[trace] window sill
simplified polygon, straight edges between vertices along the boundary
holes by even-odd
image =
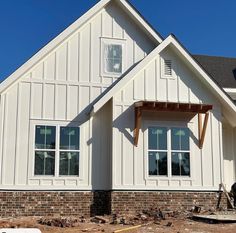
[[[191,177],[187,176],[170,176],[172,177],[164,176],[148,176],[147,175],[146,180],[150,180],[154,181],[159,180],[171,181],[184,180],[193,181],[193,178],[190,176]]]

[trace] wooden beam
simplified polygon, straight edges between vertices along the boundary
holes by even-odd
[[[141,107],[136,107],[135,110],[135,122],[134,137],[134,144],[137,148],[139,136],[139,132],[141,127],[141,120],[142,114]]]
[[[200,113],[198,113],[198,134],[199,146],[200,148],[200,143],[202,132],[202,114]]]
[[[199,142],[199,148],[202,149],[204,142],[206,131],[208,121],[209,117],[209,113],[208,111],[205,115],[204,119],[203,128],[201,134],[201,136]]]

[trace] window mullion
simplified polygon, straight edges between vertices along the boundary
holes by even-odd
[[[56,130],[56,147],[55,158],[56,156],[55,161],[55,176],[58,177],[59,175],[59,160],[60,162],[59,155],[60,139],[60,127],[61,126],[57,125]]]
[[[168,169],[168,177],[171,177],[171,128],[168,128],[167,133],[167,153]]]

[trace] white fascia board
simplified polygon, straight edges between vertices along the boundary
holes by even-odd
[[[236,93],[236,88],[223,88],[225,92],[230,93]]]
[[[138,21],[138,23],[142,25],[147,31],[157,42],[161,43],[164,40],[160,37],[162,36],[159,36],[155,30],[153,30],[151,26],[149,26],[147,22],[140,16],[126,0],[119,0],[120,3],[127,9],[128,9],[129,13]]]
[[[163,50],[169,45],[173,45],[200,75],[208,84],[223,102],[225,104],[236,113],[236,107],[229,97],[227,95],[222,88],[219,87],[199,65],[192,57],[182,46],[176,39],[174,36],[170,35],[147,56],[124,77],[97,102],[94,105],[92,110],[92,114],[96,113],[105,103],[109,100],[122,88],[130,81],[135,77],[138,72],[146,66]]]

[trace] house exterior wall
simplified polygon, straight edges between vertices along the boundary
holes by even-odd
[[[1,94],[0,117],[0,189],[21,189],[25,190],[38,189],[48,190],[55,189],[76,189],[80,190],[103,189],[110,189],[110,171],[109,162],[111,148],[109,144],[111,131],[109,125],[112,108],[107,105],[97,114],[89,119],[87,112],[92,102],[109,86],[118,78],[101,76],[100,68],[101,50],[101,38],[113,38],[124,41],[126,45],[126,63],[124,72],[146,56],[156,45],[148,37],[117,4],[113,1],[94,16],[46,56],[41,61]],[[56,125],[76,125],[81,127],[80,177],[33,177],[33,168],[34,154],[33,150],[34,140],[34,128],[35,124]],[[107,141],[103,141],[100,135],[101,131]]]
[[[226,187],[226,188],[229,192],[231,189],[232,184],[234,184],[236,180],[235,167],[236,169],[236,146],[235,148],[236,133],[234,128],[226,122],[224,122],[223,125],[223,142],[224,162],[224,183]]]
[[[115,96],[113,102],[113,179],[112,189],[116,190],[213,190],[218,190],[223,177],[223,169],[222,165],[223,161],[222,144],[222,125],[221,106],[217,100],[200,81],[195,73],[191,72],[187,65],[178,57],[173,49],[169,47],[160,54],[142,70],[119,92]],[[190,160],[191,172],[191,177],[164,177],[152,178],[148,177],[147,162],[148,164],[147,149],[147,123],[152,125],[160,124],[168,126],[172,124],[177,125],[184,124],[188,124],[191,132]],[[133,147],[134,113],[133,103],[141,100],[154,101],[158,101],[213,104],[213,109],[210,114],[204,145],[201,151],[198,146],[198,117],[185,114],[165,113],[145,113],[142,117],[142,127],[140,131],[138,146]],[[163,78],[161,75],[160,64],[161,58],[169,59],[173,61],[174,79]]]

